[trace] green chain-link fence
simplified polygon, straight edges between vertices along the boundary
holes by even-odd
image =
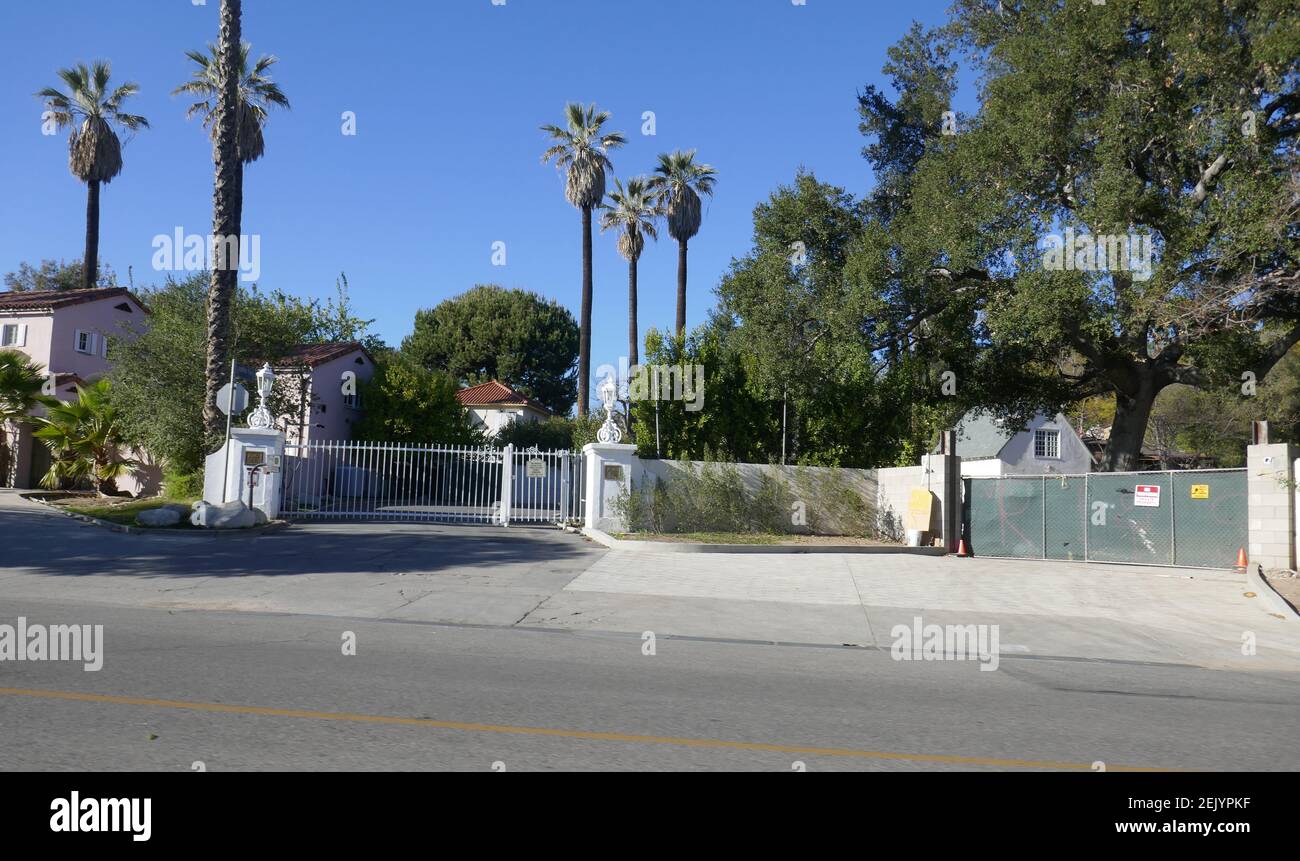
[[[970,551],[975,555],[1222,568],[1231,567],[1247,539],[1246,471],[1238,469],[979,478],[965,479],[965,531]]]

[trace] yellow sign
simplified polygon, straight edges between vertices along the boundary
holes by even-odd
[[[931,521],[934,496],[931,492],[923,488],[914,488],[910,493],[907,517],[904,528],[918,530],[929,530]]]
[[[1210,486],[1207,484],[1193,484],[1190,488],[1190,499],[1210,499]]]

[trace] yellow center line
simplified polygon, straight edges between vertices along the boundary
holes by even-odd
[[[1092,770],[1092,764],[1086,763],[990,758],[936,754],[920,754],[678,737],[473,723],[404,717],[159,699],[50,690],[0,688],[0,695],[148,707],[216,713],[266,716],[376,724],[410,726],[471,732],[550,737],[582,740],[681,746],[700,748],[738,750],[850,758],[991,767],[1072,770]],[[1106,771],[1143,772],[1166,771],[1170,769],[1116,766],[1107,764]]]

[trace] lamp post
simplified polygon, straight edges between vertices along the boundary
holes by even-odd
[[[600,443],[617,443],[621,441],[622,431],[613,420],[613,412],[618,393],[618,389],[611,372],[601,385],[598,391],[604,406],[606,413],[605,421],[597,432],[597,438]]]
[[[255,374],[256,382],[259,398],[259,404],[249,418],[249,427],[257,429],[271,429],[274,425],[274,419],[267,408],[266,399],[272,393],[275,375],[269,363],[264,363],[263,367]]]

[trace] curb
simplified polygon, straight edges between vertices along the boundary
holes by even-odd
[[[1290,620],[1300,622],[1300,613],[1293,607],[1276,591],[1262,575],[1259,564],[1249,564],[1245,571],[1247,584],[1264,602],[1272,612],[1283,616]]]
[[[19,494],[24,500],[41,505],[66,517],[113,532],[125,534],[154,536],[161,535],[198,539],[202,538],[256,536],[282,530],[290,525],[288,521],[280,520],[273,521],[246,529],[226,530],[150,528],[121,524],[64,509],[31,495]]]
[[[946,555],[944,548],[928,547],[909,547],[886,545],[796,545],[766,544],[717,544],[664,542],[618,539],[601,530],[583,527],[580,533],[611,549],[653,553],[797,554],[898,554],[936,556]]]

